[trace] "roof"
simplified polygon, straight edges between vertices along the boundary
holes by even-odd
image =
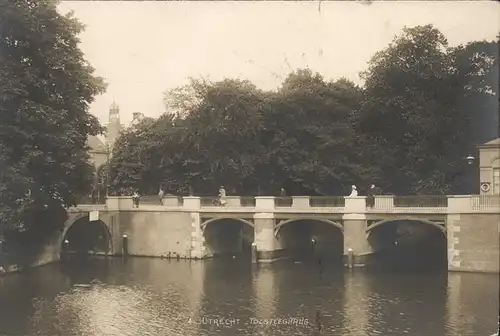
[[[114,100],[112,104],[111,104],[109,109],[112,110],[119,110],[119,106]]]
[[[106,146],[97,136],[89,136],[87,140],[87,144],[90,148],[90,151],[101,151],[105,152],[107,151],[107,147]]]
[[[479,149],[488,148],[500,148],[500,138],[499,138],[492,140],[476,147]]]
[[[492,140],[484,144],[485,145],[500,145],[500,138],[499,138]]]

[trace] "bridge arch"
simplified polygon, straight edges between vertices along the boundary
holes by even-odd
[[[279,223],[275,226],[275,234],[278,234],[279,232],[285,225],[298,221],[306,220],[315,221],[321,222],[332,226],[337,228],[343,233],[344,228],[343,227],[340,223],[324,218],[310,217],[302,217],[300,218],[296,218],[285,220]]]
[[[385,219],[377,222],[371,225],[366,228],[367,237],[369,237],[371,232],[376,228],[391,222],[400,221],[406,221],[419,222],[426,225],[429,225],[438,229],[443,234],[446,239],[447,235],[447,231],[445,225],[441,225],[438,223],[425,219],[418,218],[412,217],[404,217],[402,218],[397,218]]]
[[[251,222],[245,219],[240,218],[236,217],[222,216],[224,217],[219,217],[211,218],[207,220],[200,224],[200,226],[202,229],[202,231],[204,231],[208,224],[218,221],[223,220],[234,220],[244,224],[252,228],[252,230],[255,226],[254,223]]]
[[[58,240],[58,249],[59,255],[62,251],[63,241],[67,238],[68,232],[77,225],[83,221],[89,222],[86,225],[91,223],[95,224],[100,225],[103,233],[107,243],[107,253],[111,254],[113,250],[113,241],[111,232],[108,225],[101,219],[94,221],[90,222],[89,219],[89,213],[78,213],[77,215],[71,213],[63,228]]]
[[[237,255],[246,256],[250,255],[251,245],[254,241],[255,237],[254,223],[249,220],[238,217],[226,216],[221,216],[206,220],[200,224],[202,235],[202,243],[205,251],[203,256],[233,256]]]

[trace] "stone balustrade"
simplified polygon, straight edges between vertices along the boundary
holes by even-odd
[[[215,211],[224,209],[231,210],[242,208],[247,210],[252,209],[257,212],[265,212],[295,210],[321,211],[321,209],[327,209],[336,212],[349,213],[384,212],[402,211],[427,212],[449,212],[456,213],[461,212],[490,211],[498,211],[500,207],[500,198],[495,195],[444,195],[434,196],[430,195],[412,196],[383,196],[367,197],[363,196],[349,197],[319,197],[299,196],[285,197],[263,196],[251,197],[227,196],[225,206],[218,205],[218,197],[201,197],[193,196],[181,197],[168,195],[156,204],[141,203],[141,207],[157,207],[194,210],[201,209],[211,209]],[[110,209],[133,209],[132,196],[109,196],[105,205]]]

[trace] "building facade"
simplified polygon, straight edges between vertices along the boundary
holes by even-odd
[[[478,146],[479,151],[480,185],[480,190],[481,194],[490,195],[500,195],[500,138],[495,139],[482,145]]]

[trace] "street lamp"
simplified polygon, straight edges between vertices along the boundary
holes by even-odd
[[[468,164],[471,165],[474,163],[475,159],[475,157],[470,154],[465,158]]]

